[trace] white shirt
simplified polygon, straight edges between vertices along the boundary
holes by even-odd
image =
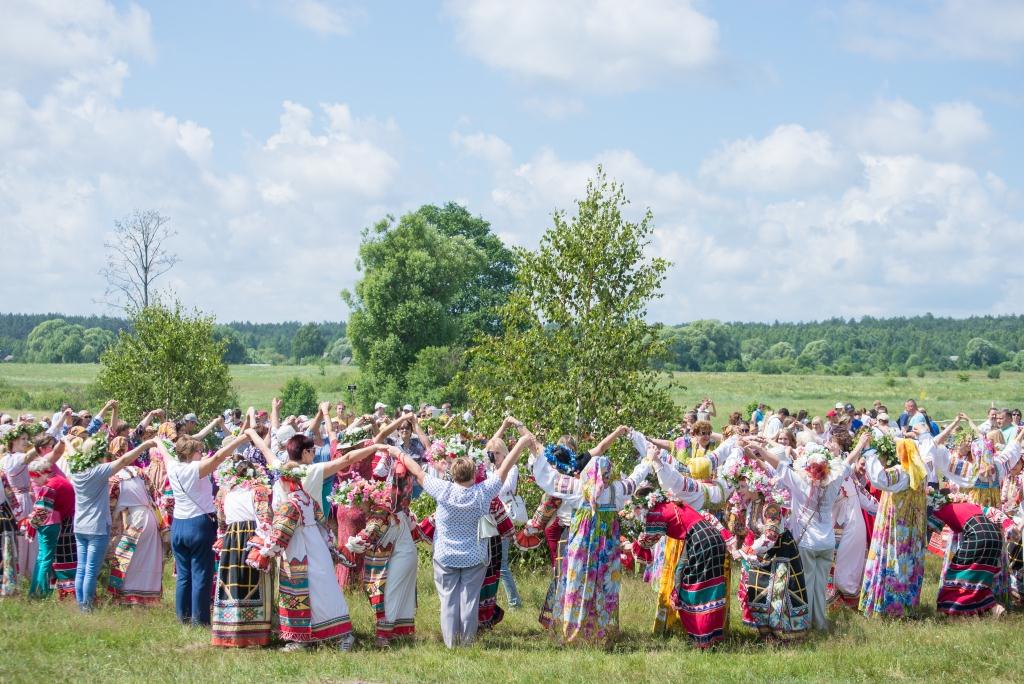
[[[775,437],[781,430],[783,426],[781,418],[777,415],[773,415],[765,422],[764,436],[770,439]]]
[[[499,497],[505,500],[513,496],[516,492],[519,474],[518,465],[512,466],[507,475],[500,492]]]
[[[826,550],[835,548],[833,509],[843,485],[851,470],[849,464],[844,463],[839,476],[828,485],[823,487],[794,472],[790,461],[782,461],[776,469],[777,484],[790,492],[792,513],[787,520],[787,526],[800,547],[810,550]]]
[[[201,477],[199,473],[199,462],[193,462],[182,463],[173,459],[168,459],[166,465],[169,481],[171,485],[174,498],[174,519],[188,519],[216,512],[213,492],[213,485],[210,477]]]

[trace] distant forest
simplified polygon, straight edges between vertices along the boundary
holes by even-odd
[[[129,328],[129,320],[107,316],[75,316],[56,313],[40,314],[9,314],[0,314],[0,359],[18,362],[95,362],[106,347],[115,341],[118,333]],[[225,360],[230,363],[300,363],[325,359],[330,362],[341,363],[351,358],[351,348],[348,344],[345,322],[302,323],[295,321],[277,323],[234,322],[216,325],[217,334],[228,341]]]
[[[832,319],[818,322],[728,323],[715,320],[702,320],[660,329],[667,352],[656,364],[664,370],[780,373],[817,372],[840,374],[885,372],[899,374],[939,370],[993,368],[1024,371],[1024,316],[990,316],[955,319],[927,315],[905,318]],[[17,362],[93,362],[130,322],[109,316],[70,316],[51,314],[0,314],[0,359]],[[230,363],[273,363],[346,362],[352,355],[344,322],[303,323],[294,321],[278,323],[233,322],[217,325],[217,334],[229,341],[224,359]]]

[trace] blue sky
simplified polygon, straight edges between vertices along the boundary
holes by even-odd
[[[165,282],[186,303],[228,320],[339,319],[347,314],[336,293],[354,282],[359,230],[380,217],[454,199],[485,217],[507,242],[532,247],[558,207],[569,211],[598,162],[623,183],[637,213],[649,205],[658,225],[651,249],[675,264],[649,316],[670,323],[713,317],[728,320],[804,320],[836,316],[1017,313],[1024,290],[1024,266],[1005,255],[1024,233],[1024,132],[1024,3],[1002,0],[872,3],[525,0],[379,3],[278,0],[153,3],[13,0],[0,8],[0,230],[7,248],[32,256],[32,272],[0,280],[3,311],[101,312],[103,245],[114,220],[138,208],[156,208],[171,218],[180,262]]]

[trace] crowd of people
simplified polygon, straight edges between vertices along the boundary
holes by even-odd
[[[822,418],[759,404],[747,417],[734,412],[717,431],[715,402],[705,398],[667,435],[649,435],[623,424],[583,451],[572,434],[548,440],[544,428],[506,416],[493,435],[478,434],[472,412],[454,414],[450,406],[390,409],[378,402],[372,414],[354,415],[342,404],[322,403],[313,416],[283,416],[277,398],[268,411],[230,409],[202,428],[194,413],[173,421],[157,408],[133,425],[123,420],[113,399],[95,414],[66,407],[41,421],[30,415],[0,417],[0,597],[73,598],[83,612],[93,611],[104,566],[110,600],[125,606],[150,606],[162,601],[165,559],[173,556],[176,616],[182,623],[209,628],[214,647],[264,647],[280,641],[288,652],[323,644],[350,651],[355,641],[347,602],[361,592],[372,607],[374,643],[381,648],[415,634],[418,543],[430,545],[442,638],[450,649],[501,623],[500,584],[512,610],[524,606],[508,563],[511,545],[550,556],[551,578],[538,621],[559,642],[609,646],[619,633],[619,597],[623,572],[636,571],[656,591],[655,633],[684,635],[698,648],[708,648],[725,638],[734,601],[745,624],[767,640],[785,640],[828,627],[829,610],[850,609],[871,617],[907,617],[918,612],[927,552],[943,556],[936,611],[951,616],[998,614],[1023,604],[1021,411],[993,408],[979,426],[962,412],[941,427],[910,399],[895,422],[880,402],[865,410],[841,401]],[[531,515],[522,493],[539,487],[541,500]],[[417,518],[413,502],[430,500],[432,513]]]

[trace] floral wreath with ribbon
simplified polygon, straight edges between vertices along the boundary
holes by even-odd
[[[22,436],[26,436],[31,439],[45,430],[42,425],[38,423],[19,423],[5,432],[0,440],[9,450],[15,440]]]

